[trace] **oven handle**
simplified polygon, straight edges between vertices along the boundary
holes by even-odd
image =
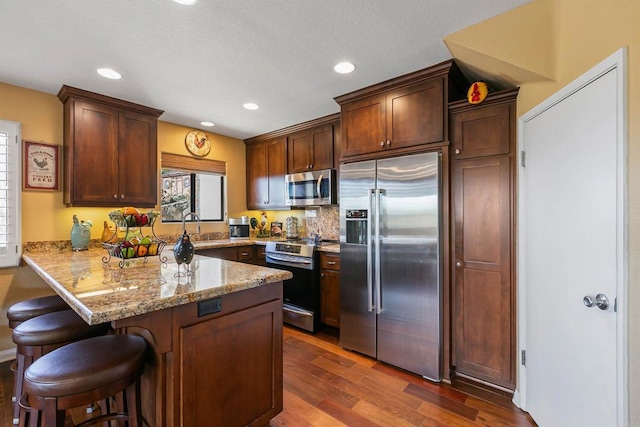
[[[294,308],[291,305],[285,304],[284,303],[283,308],[284,310],[297,314],[304,316],[312,316],[312,313],[306,310],[302,311],[303,310],[298,310]]]
[[[273,254],[268,254],[267,257],[274,260],[279,261],[293,263],[297,264],[310,265],[312,262],[312,260],[307,259],[293,260],[290,258],[281,257],[277,255]]]

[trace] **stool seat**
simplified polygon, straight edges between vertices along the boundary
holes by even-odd
[[[24,374],[24,387],[25,393],[20,403],[24,409],[20,417],[20,423],[26,425],[27,417],[30,426],[65,426],[66,410],[101,401],[102,414],[84,421],[82,425],[91,425],[112,420],[126,421],[129,427],[142,427],[140,388],[140,376],[144,367],[147,344],[143,337],[131,335],[109,335],[90,338],[72,343],[47,353],[31,364]],[[113,413],[109,400],[113,396],[115,403],[115,411]]]
[[[108,329],[109,324],[89,325],[72,310],[65,310],[45,314],[25,321],[13,329],[12,336],[13,342],[19,346],[44,346],[68,342],[78,340],[86,337],[106,334]]]
[[[121,378],[136,374],[143,366],[146,347],[146,341],[141,336],[127,335],[108,335],[75,342],[57,349],[43,356],[34,362],[26,371],[24,376],[26,392],[42,397],[59,397],[74,394],[79,394],[104,387]]]
[[[10,328],[14,328],[21,323],[34,317],[56,311],[67,310],[71,307],[58,295],[49,296],[34,298],[13,304],[7,311],[7,316]]]

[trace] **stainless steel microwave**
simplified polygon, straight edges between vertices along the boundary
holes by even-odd
[[[323,170],[313,171],[285,175],[286,206],[314,206],[333,205],[337,204],[337,197],[336,190],[337,186],[335,169],[327,169]]]

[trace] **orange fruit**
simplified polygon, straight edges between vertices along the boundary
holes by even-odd
[[[133,207],[124,207],[122,211],[123,215],[130,215],[139,214],[139,210]]]

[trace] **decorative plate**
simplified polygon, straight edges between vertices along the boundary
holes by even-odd
[[[186,134],[185,143],[187,150],[191,153],[196,156],[203,157],[209,154],[211,148],[211,144],[208,137],[204,132],[197,130],[193,130]]]
[[[481,81],[473,83],[470,87],[467,94],[468,102],[472,104],[478,104],[482,102],[487,97],[488,93],[488,87],[486,83]]]

